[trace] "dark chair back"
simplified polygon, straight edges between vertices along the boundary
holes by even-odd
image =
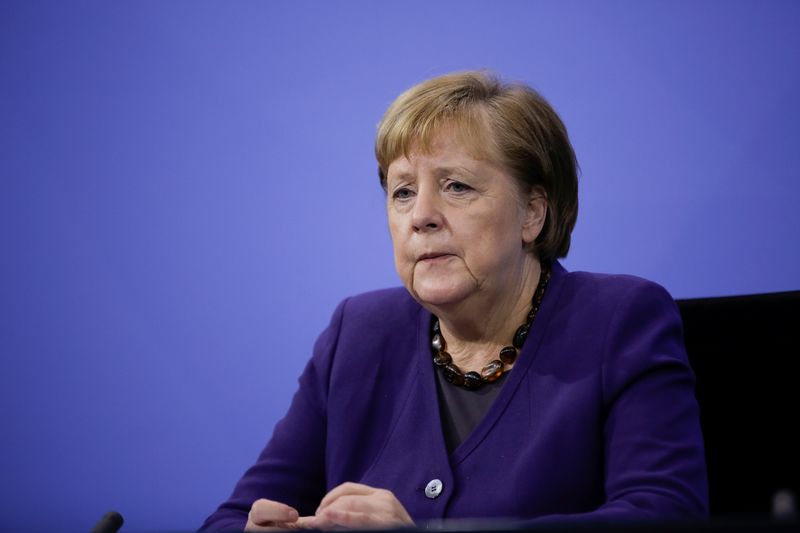
[[[686,348],[697,379],[697,396],[701,411],[701,422],[705,440],[709,480],[710,509],[713,517],[736,515],[764,516],[771,514],[774,496],[780,491],[789,491],[796,499],[800,494],[800,473],[798,469],[800,417],[800,380],[795,369],[800,361],[800,291],[744,296],[677,300],[684,324]]]

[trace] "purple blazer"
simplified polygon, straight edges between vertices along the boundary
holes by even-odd
[[[391,490],[415,521],[477,517],[533,521],[704,518],[707,514],[707,481],[694,378],[683,346],[681,321],[674,301],[661,286],[635,277],[566,271],[557,262],[538,316],[515,365],[484,419],[451,455],[446,450],[439,413],[429,336],[430,316],[403,288],[376,291],[347,299],[338,306],[327,329],[319,337],[289,409],[257,461],[238,482],[230,498],[204,522],[203,530],[243,529],[252,501],[262,497],[287,503],[304,515],[313,514],[324,493],[347,480]],[[432,499],[424,491],[431,480],[441,480],[441,493]]]

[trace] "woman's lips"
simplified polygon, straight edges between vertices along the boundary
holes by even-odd
[[[418,263],[434,264],[446,261],[450,259],[454,255],[447,253],[430,253],[421,255],[418,259]]]

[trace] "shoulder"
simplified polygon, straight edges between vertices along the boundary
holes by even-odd
[[[579,271],[571,272],[563,271],[560,305],[577,311],[582,310],[597,313],[607,318],[629,306],[637,306],[653,307],[655,311],[677,313],[677,307],[672,297],[664,287],[652,281],[633,275],[596,273]]]
[[[394,287],[367,292],[348,297],[339,304],[337,312],[341,321],[349,323],[357,323],[365,326],[374,325],[382,325],[413,320],[418,316],[422,308],[411,296],[404,287]]]
[[[683,344],[682,322],[677,304],[665,288],[655,282],[631,275],[600,274],[583,272],[565,273],[559,307],[577,319],[572,324],[578,324],[581,329],[590,331],[605,367],[606,390],[618,390],[638,376],[657,368],[671,367],[677,362],[682,367],[687,367],[688,361]]]
[[[363,353],[370,350],[386,351],[382,348],[388,346],[395,347],[404,345],[415,338],[424,310],[403,287],[371,291],[348,297],[341,301],[334,312],[328,327],[319,338],[316,348],[322,348],[324,352],[349,353]]]
[[[367,382],[376,383],[384,379],[376,374],[410,362],[410,358],[397,355],[413,352],[416,339],[416,331],[422,308],[409,294],[405,288],[399,287],[372,291],[348,297],[341,301],[334,311],[329,324],[316,340],[312,357],[301,379],[301,386],[308,390],[317,391],[313,401],[318,407],[327,405],[327,392],[330,386],[340,391],[362,390],[358,385]],[[338,399],[347,397],[346,393]]]
[[[594,352],[601,359],[618,356],[626,352],[625,346],[629,347],[668,341],[669,346],[667,351],[684,360],[682,323],[677,304],[667,290],[657,283],[637,276],[583,272],[568,272],[560,268],[554,271],[558,294],[551,303],[553,316],[550,322],[552,330],[567,335],[556,335],[582,343],[581,348]],[[637,352],[642,355],[649,350]]]
[[[338,395],[332,402],[337,405],[348,404],[351,394],[359,394],[362,399],[375,399],[366,391],[393,390],[406,382],[398,376],[405,376],[409,379],[417,374],[409,370],[417,363],[417,358],[408,355],[418,353],[421,325],[424,321],[423,309],[403,287],[373,291],[348,297],[341,302],[334,313],[329,326],[317,340],[311,364],[319,376],[317,381],[324,384],[325,390],[336,390]],[[319,400],[319,405],[325,405],[328,400]]]

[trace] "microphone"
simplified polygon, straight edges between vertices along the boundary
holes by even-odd
[[[101,518],[90,532],[91,533],[115,533],[120,529],[124,522],[124,520],[120,513],[114,511],[110,511]]]

